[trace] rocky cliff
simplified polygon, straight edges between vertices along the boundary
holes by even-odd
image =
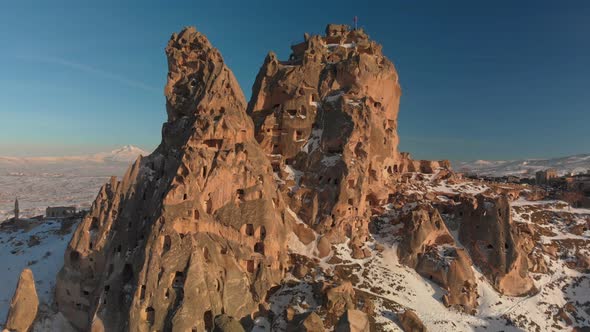
[[[398,74],[392,62],[382,54],[381,46],[375,42],[362,30],[351,30],[347,25],[327,25],[325,36],[304,36],[304,41],[291,47],[292,53],[288,61],[280,61],[273,52],[268,54],[255,82],[248,110],[254,121],[256,138],[269,157],[276,172],[287,184],[284,189],[289,205],[305,223],[334,243],[340,243],[349,237],[356,256],[364,255],[360,250],[367,239],[371,208],[385,204],[401,173],[408,171],[433,171],[440,163],[412,161],[409,156],[398,151],[397,121],[401,91]]]
[[[90,212],[76,232],[67,250],[65,266],[59,274],[56,293],[60,311],[79,328],[109,331],[123,330],[142,331],[164,330],[179,331],[210,329],[216,316],[223,313],[239,318],[255,313],[269,289],[281,281],[286,264],[285,244],[291,221],[274,181],[270,162],[254,139],[254,127],[246,112],[246,101],[232,73],[225,64],[220,54],[205,37],[193,28],[188,28],[172,36],[166,48],[169,67],[168,81],[165,90],[168,119],[162,130],[162,142],[152,155],[137,160],[120,182],[114,179],[103,187]]]

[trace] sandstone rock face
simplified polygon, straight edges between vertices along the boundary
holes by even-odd
[[[477,307],[477,286],[473,272],[471,268],[472,262],[464,249],[457,247],[453,238],[437,210],[429,206],[421,206],[404,217],[404,237],[401,244],[398,248],[398,253],[401,263],[413,268],[423,276],[436,282],[446,289],[448,293],[443,296],[443,303],[448,306],[452,306],[469,313],[473,313]]]
[[[56,299],[60,310],[77,328],[96,331],[197,331],[212,330],[215,316],[223,314],[242,319],[256,312],[267,291],[282,280],[287,262],[285,247],[286,235],[291,229],[292,217],[285,213],[284,203],[273,178],[272,167],[265,154],[254,139],[254,127],[246,112],[246,101],[232,73],[225,64],[220,54],[205,37],[193,28],[186,28],[181,32],[172,36],[166,48],[169,68],[168,80],[165,90],[168,120],[163,126],[161,144],[151,155],[137,160],[120,181],[113,179],[102,188],[90,211],[76,231],[66,251],[64,268],[59,273],[56,288]]]
[[[5,326],[5,329],[9,331],[25,332],[29,330],[35,319],[37,313],[39,302],[37,295],[33,274],[30,269],[25,269],[21,272],[14,295],[11,301]]]
[[[473,198],[463,198],[459,215],[462,220],[459,235],[460,240],[468,249],[473,260],[499,292],[512,296],[518,296],[526,294],[534,290],[534,284],[528,273],[527,253],[523,248],[524,244],[522,240],[521,230],[513,223],[510,210],[510,204],[507,196],[488,197],[480,194]]]
[[[306,36],[304,41],[291,47],[292,53],[288,61],[280,61],[273,52],[268,54],[254,84],[252,97],[248,106],[248,113],[254,120],[256,138],[271,161],[275,171],[283,183],[282,189],[288,198],[289,207],[306,223],[335,244],[351,238],[351,245],[359,256],[363,255],[360,248],[367,239],[371,206],[379,206],[387,201],[389,189],[399,178],[400,173],[407,170],[432,169],[442,165],[410,161],[409,155],[398,153],[397,120],[401,90],[394,65],[382,54],[380,45],[370,39],[363,30],[351,30],[346,25],[328,25],[325,36]]]

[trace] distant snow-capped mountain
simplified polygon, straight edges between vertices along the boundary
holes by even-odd
[[[142,149],[132,145],[127,145],[109,152],[104,152],[88,155],[71,156],[29,157],[0,157],[0,165],[15,165],[32,163],[39,164],[47,163],[51,164],[73,162],[109,163],[128,163],[132,162],[140,155],[147,156],[149,153]]]
[[[92,156],[97,160],[101,160],[105,162],[127,162],[125,163],[133,162],[140,155],[147,156],[149,153],[139,148],[132,145],[126,145],[121,148],[112,151],[107,153],[99,153]]]
[[[484,176],[493,176],[497,177],[510,175],[522,177],[534,177],[536,171],[552,168],[556,169],[559,175],[563,175],[571,172],[575,174],[580,173],[584,173],[590,170],[590,154],[579,154],[577,155],[546,159],[530,159],[502,161],[495,161],[479,160],[467,162],[452,162],[453,167],[456,171],[468,173],[473,173]]]

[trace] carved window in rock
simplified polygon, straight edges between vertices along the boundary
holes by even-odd
[[[209,140],[205,140],[204,143],[207,147],[215,149],[217,149],[217,150],[221,148],[223,141],[224,140],[218,139],[207,139]]]
[[[202,171],[202,177],[206,177],[207,173],[207,166],[203,166]]]
[[[167,235],[164,237],[162,249],[162,254],[164,254],[170,250],[171,248],[171,237],[168,235]]]
[[[254,247],[254,252],[259,253],[263,255],[264,255],[264,243],[262,242],[257,242]]]
[[[266,237],[266,229],[264,225],[263,225],[259,227],[257,231],[257,236],[262,242]]]
[[[393,169],[394,173],[398,173],[399,172],[399,168],[397,164],[393,166]]]
[[[204,247],[203,250],[203,255],[206,263],[207,261],[207,263],[211,262],[211,256],[209,251],[207,247]]]
[[[143,285],[141,286],[140,295],[140,300],[144,300],[145,299],[146,287],[147,286]]]
[[[80,259],[80,253],[78,251],[74,250],[70,252],[70,262],[73,264],[78,264]]]
[[[247,271],[250,273],[254,273],[255,268],[255,264],[254,260],[247,260],[246,263]]]
[[[280,172],[280,165],[277,163],[272,163],[272,168],[273,172]]]
[[[146,321],[148,324],[153,325],[155,321],[155,310],[151,307],[149,307],[145,309]]]
[[[175,276],[173,282],[173,287],[176,288],[182,288],[184,284],[184,273],[180,271],[175,272]]]
[[[245,235],[249,236],[253,236],[254,234],[254,228],[253,224],[246,224],[245,229]]]
[[[240,201],[244,201],[245,195],[245,190],[243,189],[238,189],[236,192],[237,199]]]
[[[90,228],[90,231],[94,231],[98,229],[99,227],[98,218],[94,217],[92,217]]]
[[[303,140],[303,132],[300,130],[295,130],[294,133],[294,139],[297,141],[301,140],[302,138]]]
[[[205,331],[213,331],[214,325],[214,318],[212,313],[213,312],[209,310],[204,313],[203,319],[205,326]]]
[[[212,200],[210,194],[208,194],[208,198],[205,202],[206,208],[206,212],[209,214],[213,213],[212,212]]]
[[[200,216],[200,214],[198,210],[199,209],[194,209],[193,212],[193,219],[195,220],[199,220]]]
[[[300,109],[300,116],[306,117],[307,115],[307,110],[306,108],[302,106]]]
[[[272,154],[280,154],[281,150],[280,152],[280,145],[278,143],[274,143],[276,144],[273,144],[272,149],[273,147],[272,152]]]
[[[134,275],[132,266],[130,265],[132,264],[125,264],[125,265],[122,272],[122,280],[124,284],[131,282],[133,279],[133,275]]]

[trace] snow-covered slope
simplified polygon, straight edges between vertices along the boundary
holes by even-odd
[[[128,145],[114,151],[83,156],[51,157],[31,157],[27,158],[13,157],[0,157],[0,222],[11,216],[15,197],[19,198],[21,211],[21,215],[25,217],[42,214],[47,206],[72,205],[83,208],[88,207],[96,196],[101,185],[105,183],[110,176],[122,176],[130,163],[140,155],[145,155],[149,153],[137,147]]]
[[[314,285],[336,275],[342,279],[351,281],[356,292],[374,303],[376,331],[402,331],[396,315],[408,309],[415,311],[429,331],[569,331],[574,327],[590,326],[590,273],[577,268],[573,257],[590,255],[590,230],[584,226],[590,219],[590,209],[576,209],[563,202],[553,200],[531,201],[521,198],[511,203],[511,213],[515,224],[528,224],[541,235],[534,250],[541,255],[549,270],[548,274],[529,272],[538,291],[521,297],[514,297],[500,294],[476,266],[472,266],[478,285],[478,309],[473,316],[444,306],[441,298],[447,291],[431,280],[422,276],[412,269],[399,263],[397,247],[404,236],[403,222],[397,217],[416,207],[416,203],[408,203],[398,210],[391,203],[384,207],[386,212],[374,220],[372,227],[372,238],[364,244],[372,254],[370,258],[356,259],[352,257],[350,248],[345,244],[335,245],[333,256],[319,260],[311,250],[293,237],[289,242],[291,253],[319,261],[317,273],[310,278],[309,274],[300,279],[291,274],[281,288],[270,297],[271,309],[278,319],[272,326],[277,330],[285,330],[287,307],[299,314],[314,311],[324,315],[313,293]],[[448,200],[443,195],[472,194],[494,191],[487,182],[434,180],[435,176],[417,173],[405,190],[407,194],[422,196],[427,202],[426,194],[431,194],[441,201]],[[462,246],[458,239],[459,221],[449,214],[441,214],[458,245]],[[542,251],[543,245],[556,248],[556,255],[551,255]],[[496,188],[513,188],[509,185],[499,184]]]
[[[492,161],[480,160],[468,162],[453,162],[453,167],[456,171],[473,173],[485,176],[494,176],[498,177],[502,176],[513,175],[523,177],[534,177],[536,171],[552,168],[557,169],[559,175],[563,175],[570,172],[577,173],[583,173],[590,170],[590,154],[581,154],[571,156],[545,159],[531,159],[503,161]]]
[[[4,322],[20,273],[25,267],[33,271],[37,293],[39,298],[41,318],[48,314],[52,314],[50,308],[53,298],[53,289],[58,271],[63,265],[63,260],[65,249],[70,240],[77,223],[49,220],[42,222],[20,222],[16,225],[12,223],[0,226],[0,261],[2,265],[0,272],[0,279],[2,283],[0,287],[0,328]]]

